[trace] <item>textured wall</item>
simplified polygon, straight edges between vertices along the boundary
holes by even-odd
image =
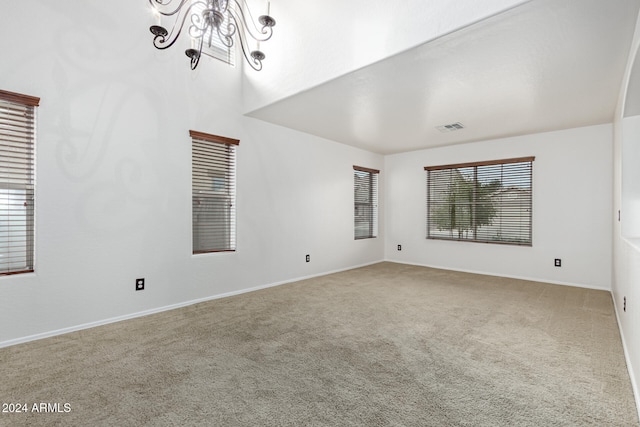
[[[353,0],[349,1],[329,0],[317,1],[271,0],[271,13],[277,21],[272,40],[263,45],[267,58],[261,75],[248,73],[245,88],[246,111],[251,111],[285,97],[299,92],[431,40],[480,20],[528,1],[524,0],[408,0],[393,2],[386,0]],[[252,0],[256,11],[264,7],[264,2]]]
[[[382,169],[383,157],[241,116],[241,67],[231,68],[206,57],[193,73],[181,47],[159,52],[152,47],[149,26],[154,22],[146,1],[84,2],[29,1],[11,3],[0,17],[0,40],[2,89],[40,97],[37,150],[36,274],[0,277],[0,345],[36,336],[214,296],[382,260],[382,240],[353,241],[353,164]],[[191,153],[189,129],[240,139],[237,167],[237,253],[191,256]],[[146,291],[134,292],[134,280],[145,276]],[[304,263],[305,254],[311,254],[311,263]]]
[[[638,204],[639,193],[638,188],[638,167],[640,148],[639,139],[640,135],[639,116],[634,116],[638,102],[638,86],[633,84],[640,70],[632,69],[640,44],[640,33],[636,23],[636,31],[629,57],[626,74],[621,86],[620,97],[614,123],[614,182],[613,191],[614,201],[613,208],[614,212],[621,211],[621,222],[615,214],[612,222],[613,236],[613,266],[612,291],[622,337],[627,358],[627,365],[630,373],[639,412],[640,410],[640,395],[638,387],[638,373],[640,369],[640,311],[638,303],[640,298],[640,222]],[[631,116],[623,118],[626,114]]]
[[[611,124],[445,147],[387,156],[385,160],[385,168],[388,174],[386,206],[386,258],[390,260],[461,270],[606,289],[611,288],[611,249],[612,159]],[[448,241],[426,240],[426,175],[423,166],[512,158],[535,155],[533,167],[533,247],[527,247]],[[554,267],[554,258],[562,258],[562,268]],[[402,244],[402,252],[396,250],[397,244]]]

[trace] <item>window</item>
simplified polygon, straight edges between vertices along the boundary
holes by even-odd
[[[535,157],[521,158],[462,164],[426,167],[427,175],[427,238],[490,243],[499,243],[532,246],[532,165]]]
[[[377,213],[378,203],[378,170],[354,166],[354,229],[354,235],[355,239],[360,239],[373,238],[377,237],[378,225],[378,217]]]
[[[35,109],[39,104],[39,98],[32,97],[4,91],[0,91],[0,275],[34,272],[34,213],[35,209],[34,168],[35,131]]]
[[[192,38],[192,48],[199,49],[199,43],[202,42],[202,53],[209,56],[222,61],[230,65],[235,65],[235,49],[223,43],[224,36],[220,37],[218,32],[213,31],[212,26],[204,35],[201,39]],[[192,0],[191,5],[194,18],[189,18],[195,26],[191,30],[193,35],[199,36],[203,32],[195,28],[203,25],[203,13],[208,6],[201,0]],[[232,2],[227,2],[227,8],[223,13],[223,20],[219,27],[223,29],[228,29],[232,24],[229,17],[230,12],[229,9],[233,7]]]
[[[234,139],[202,133],[191,130],[190,134],[192,141],[192,243],[193,254],[211,252],[234,251],[236,244],[235,233],[236,223],[235,200],[236,148],[240,141]]]

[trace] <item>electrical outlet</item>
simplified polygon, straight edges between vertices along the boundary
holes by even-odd
[[[556,258],[554,261],[554,266],[557,267],[561,267],[561,259]]]
[[[308,253],[305,258],[306,262],[310,262],[310,256]]]
[[[623,301],[623,311],[626,312],[626,296],[624,296]]]
[[[400,251],[402,250],[402,246],[400,245],[401,244],[397,245],[397,250]]]
[[[136,291],[140,291],[145,289],[145,279],[143,278],[137,278],[135,284],[135,289]]]

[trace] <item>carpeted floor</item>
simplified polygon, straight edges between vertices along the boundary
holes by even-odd
[[[638,419],[610,295],[606,292],[387,263],[365,267],[34,342],[0,349],[0,402],[28,404],[28,413],[0,413],[0,425],[124,426],[498,426],[638,426]],[[59,412],[33,412],[33,404],[43,402]]]

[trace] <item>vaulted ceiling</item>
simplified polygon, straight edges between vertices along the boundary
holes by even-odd
[[[249,116],[382,154],[395,153],[446,145],[612,122],[640,4],[640,0],[533,0],[499,14],[250,112]],[[442,133],[437,127],[461,122],[463,129]]]

